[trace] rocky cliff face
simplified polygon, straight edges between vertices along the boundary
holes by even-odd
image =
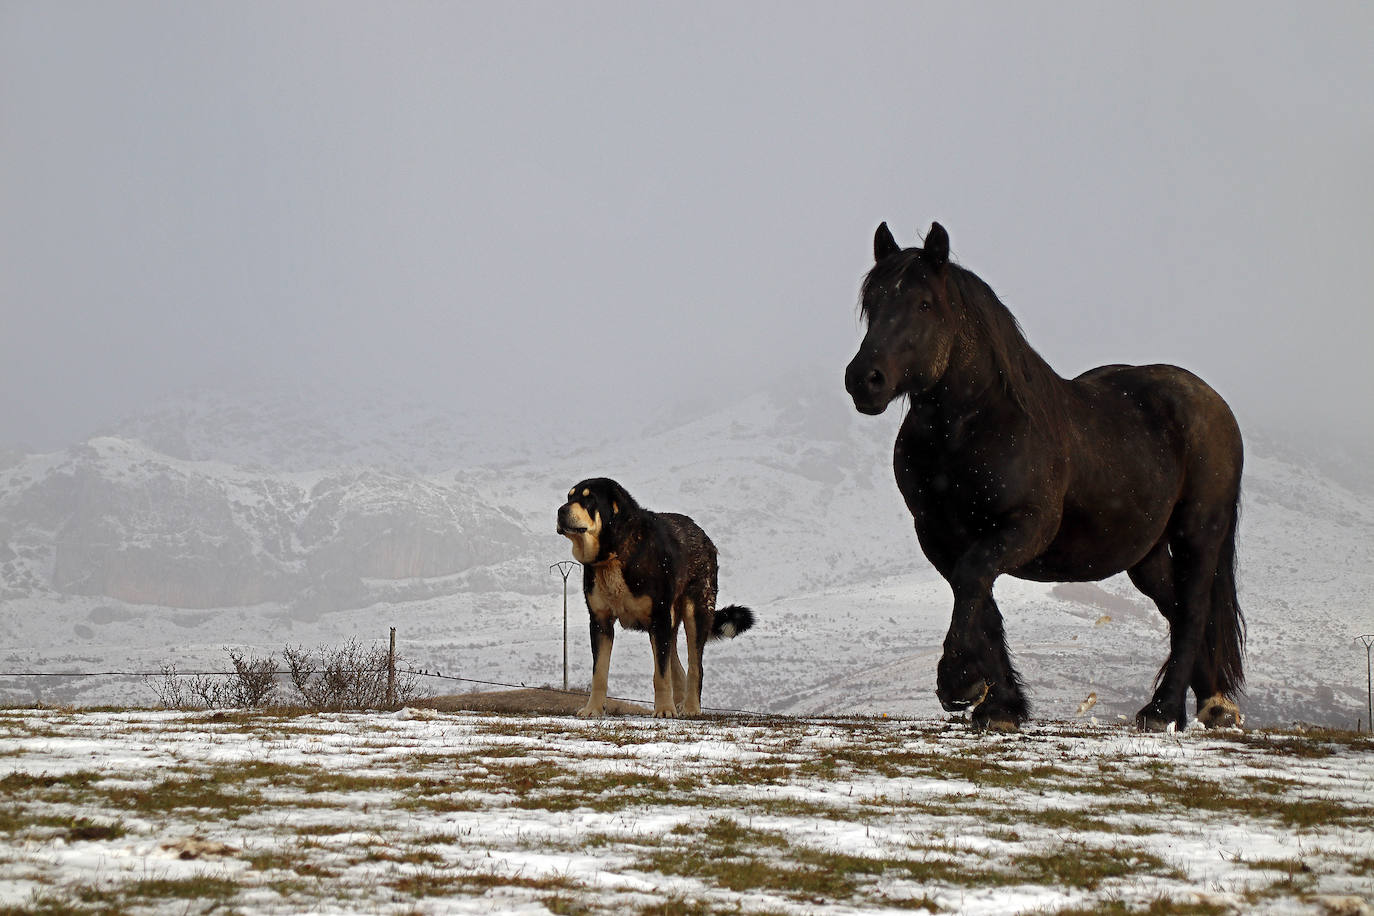
[[[397,581],[443,578],[506,559],[523,541],[522,529],[465,489],[407,474],[371,470],[286,475],[172,458],[134,441],[104,436],[55,456],[36,456],[1,472],[5,486],[0,502],[0,573],[6,593],[14,596],[45,589],[60,594],[108,597],[129,603],[200,609],[277,602],[296,605],[313,613],[367,602],[370,580]]]

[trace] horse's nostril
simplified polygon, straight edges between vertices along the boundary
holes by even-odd
[[[884,386],[885,382],[885,378],[882,372],[878,369],[874,369],[865,377],[865,383],[870,391],[880,391]]]

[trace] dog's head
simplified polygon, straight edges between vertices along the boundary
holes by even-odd
[[[557,514],[557,533],[570,538],[573,558],[585,565],[603,558],[602,554],[613,553],[619,540],[618,529],[625,516],[637,507],[627,492],[615,481],[605,478],[593,478],[579,482],[569,491],[567,502],[560,507]]]

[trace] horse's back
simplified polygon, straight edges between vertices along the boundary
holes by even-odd
[[[1080,408],[1095,421],[1089,425],[1108,425],[1125,450],[1138,450],[1142,445],[1153,446],[1153,455],[1140,454],[1141,460],[1175,464],[1182,477],[1180,499],[1201,488],[1217,492],[1220,497],[1233,502],[1238,491],[1243,455],[1240,428],[1228,404],[1214,388],[1190,371],[1174,365],[1156,364],[1152,365],[1108,365],[1089,370],[1072,381]]]
[[[1122,398],[1153,429],[1179,437],[1182,444],[1194,447],[1240,449],[1239,426],[1228,404],[1215,389],[1192,372],[1174,365],[1154,364],[1150,365],[1111,365],[1094,368],[1076,377],[1072,383],[1081,400],[1086,400],[1091,409],[1122,405]]]
[[[1240,438],[1233,416],[1220,395],[1198,377],[1178,367],[1163,365],[1132,366],[1113,365],[1094,368],[1071,381],[1066,420],[1068,478],[1059,530],[1050,546],[1035,560],[1014,572],[1019,577],[1055,581],[1101,578],[1132,567],[1155,546],[1181,515],[1203,507],[1222,514],[1233,505],[1239,488]]]

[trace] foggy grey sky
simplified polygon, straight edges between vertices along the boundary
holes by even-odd
[[[308,381],[336,390],[420,389],[445,406],[497,408],[535,424],[553,408],[639,413],[683,396],[725,400],[798,367],[831,376],[836,389],[860,335],[854,304],[876,224],[887,219],[902,244],[915,244],[934,218],[950,229],[954,257],[988,281],[1019,318],[1033,344],[1066,376],[1105,362],[1176,361],[1210,380],[1246,418],[1335,430],[1374,443],[1370,249],[1374,248],[1374,4],[931,4],[56,3],[0,2],[0,442],[54,448],[193,386]]]

